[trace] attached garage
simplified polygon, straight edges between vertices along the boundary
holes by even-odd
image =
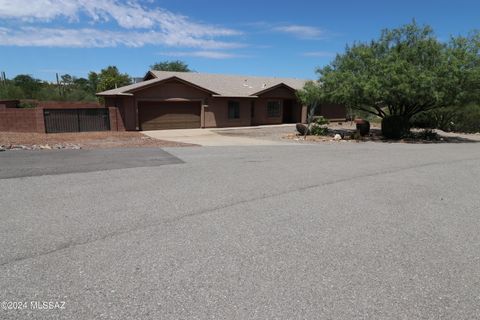
[[[192,101],[184,102],[152,101],[142,101],[138,103],[138,109],[140,128],[142,130],[180,129],[201,128],[201,103]]]

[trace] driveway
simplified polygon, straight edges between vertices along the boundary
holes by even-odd
[[[140,149],[135,150],[136,162],[122,168],[120,164],[130,162],[132,154],[99,149],[96,155],[115,168],[98,164],[95,171],[77,173],[73,165],[59,174],[34,176],[36,166],[64,167],[71,160],[46,150],[36,161],[25,162],[26,151],[0,153],[0,164],[30,168],[33,175],[0,179],[0,301],[29,302],[23,310],[0,310],[0,319],[402,319],[478,319],[480,314],[480,202],[478,194],[480,177],[480,147],[476,144],[345,144],[170,148],[163,154]],[[64,309],[40,310],[31,307],[30,301],[65,302]],[[83,150],[75,150],[79,162],[87,153]]]
[[[200,129],[185,129],[165,130],[143,131],[144,134],[150,137],[162,140],[194,144],[204,146],[259,146],[292,144],[287,140],[282,140],[281,137],[284,132],[295,132],[295,125],[276,125],[274,126],[262,126],[250,127],[228,128]],[[265,134],[266,131],[270,134]]]

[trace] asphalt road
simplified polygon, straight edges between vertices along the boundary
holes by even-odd
[[[123,149],[111,149],[107,151],[99,149],[95,150],[67,150],[33,151],[15,151],[3,152],[0,156],[1,163],[0,170],[0,179],[47,175],[71,173],[76,173],[129,168],[158,166],[168,164],[182,163],[182,161],[163,150],[158,148],[125,148]]]
[[[137,167],[98,171],[0,179],[0,301],[22,301],[59,302],[55,310],[38,310],[35,303],[22,310],[0,310],[0,319],[480,319],[480,144],[415,145],[375,143],[337,143],[317,145],[191,148],[167,149],[168,153],[181,160],[170,164],[148,162],[152,151],[136,150]],[[0,153],[0,167],[17,156],[19,167],[28,152]],[[45,152],[42,159],[52,167],[66,167],[55,154]],[[104,150],[103,157],[114,163],[122,162],[121,151]],[[143,151],[147,160],[142,166]]]

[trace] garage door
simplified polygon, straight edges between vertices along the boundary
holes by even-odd
[[[201,106],[200,102],[139,102],[139,121],[141,130],[179,129],[196,128],[200,128],[201,124]]]

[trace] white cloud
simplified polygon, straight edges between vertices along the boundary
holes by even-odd
[[[207,51],[204,50],[200,51],[187,51],[165,52],[161,52],[160,54],[165,56],[180,57],[196,57],[214,59],[225,59],[245,57],[244,55],[235,54],[233,53],[214,51]]]
[[[225,48],[238,47],[239,43],[233,43],[213,40],[213,38],[235,36],[241,34],[239,31],[212,25],[191,21],[188,17],[170,12],[161,8],[147,8],[138,0],[24,0],[0,0],[0,18],[23,23],[20,28],[10,29],[4,28],[0,30],[0,43],[4,45],[14,45],[95,47],[115,46],[122,44],[129,46],[141,46],[147,44],[161,44],[169,46],[175,46],[217,48]],[[90,27],[81,29],[55,28],[44,26],[58,19],[66,19],[70,24],[84,20],[90,23]],[[114,29],[110,28],[106,30],[94,26],[114,22],[119,26]],[[34,27],[36,31],[32,32]]]
[[[310,52],[305,52],[301,55],[308,57],[333,57],[337,54],[335,52],[325,51],[314,51]]]
[[[141,32],[137,31],[118,31],[91,29],[92,28],[74,29],[40,28],[26,27],[18,29],[0,28],[0,44],[12,46],[63,47],[115,47],[121,45],[129,47],[140,47],[146,45],[163,45],[173,47],[189,47],[215,49],[229,49],[242,47],[243,45],[239,43],[219,41],[189,36],[179,37],[173,34],[166,34],[162,32],[154,31]]]
[[[299,38],[306,39],[322,39],[326,37],[326,32],[319,28],[310,26],[296,25],[286,25],[282,26],[274,27],[273,30],[279,32],[290,34]]]

